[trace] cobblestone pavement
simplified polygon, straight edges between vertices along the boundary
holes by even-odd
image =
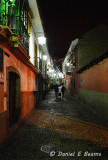
[[[108,160],[108,130],[106,120],[105,121],[99,112],[98,115],[94,109],[84,104],[72,97],[66,95],[62,101],[60,98],[56,101],[54,92],[50,91],[46,97],[46,98],[37,109],[33,110],[29,117],[24,122],[20,127],[13,135],[6,144],[1,147],[0,152],[0,160]],[[50,152],[54,150],[56,152]]]

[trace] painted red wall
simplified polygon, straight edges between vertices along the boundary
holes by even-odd
[[[34,98],[33,91],[35,88],[34,83],[35,85],[34,80],[35,82],[35,76],[33,72],[26,66],[22,63],[10,52],[5,48],[4,47],[4,51],[8,53],[10,56],[11,57],[4,56],[4,92],[6,92],[6,67],[7,67],[11,66],[15,68],[20,72],[21,84],[21,118],[24,118],[34,107]],[[7,109],[6,104],[4,105],[5,109]],[[32,103],[28,102],[31,100]]]
[[[71,85],[71,93],[77,95],[78,94],[79,80],[79,76],[77,72],[78,68],[78,49],[76,46],[75,55],[75,68],[73,69],[71,69],[72,80]]]
[[[91,90],[97,91],[99,92],[108,93],[108,58],[106,58],[106,59],[96,65],[95,65],[89,69],[88,69],[82,73],[80,75],[80,88]]]
[[[7,112],[1,112],[0,115],[0,143],[6,138],[7,134]]]
[[[69,90],[70,90],[70,76],[66,76],[65,85],[66,89]]]
[[[4,109],[4,86],[3,82],[0,82],[0,111],[1,113]],[[2,75],[1,73],[0,75]]]
[[[2,48],[5,54],[5,51],[9,56],[8,58],[8,56],[4,54],[4,64],[3,75],[3,79],[4,85],[3,83],[2,91],[0,95],[0,99],[3,99],[1,100],[0,101],[0,108],[2,108],[2,110],[0,110],[0,143],[9,135],[8,130],[8,121],[9,117],[8,98],[9,94],[7,88],[8,88],[7,77],[7,72],[6,68],[10,67],[14,68],[20,73],[21,91],[21,109],[20,120],[21,120],[25,117],[31,112],[34,107],[34,99],[33,90],[37,89],[36,88],[35,81],[35,74],[28,66],[24,64],[19,60],[9,51],[5,45],[6,44],[0,43],[0,48]]]
[[[72,94],[73,94],[77,95],[78,93],[78,75],[79,74],[75,73],[75,70],[72,74],[72,82],[71,86],[72,84],[71,90]],[[75,83],[75,84],[74,85],[74,83]]]

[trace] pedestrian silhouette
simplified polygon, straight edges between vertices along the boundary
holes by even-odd
[[[61,90],[62,94],[62,98],[64,98],[64,94],[66,89],[63,84]]]
[[[55,94],[57,100],[58,98],[58,85],[56,83],[54,90],[55,90]]]

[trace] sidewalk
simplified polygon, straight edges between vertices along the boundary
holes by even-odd
[[[6,145],[3,146],[0,150],[0,160],[73,160],[107,160],[108,158],[107,150],[108,144],[108,128],[102,125],[98,119],[100,115],[96,115],[95,111],[91,108],[85,105],[73,98],[65,96],[63,100],[59,99],[56,101],[54,91],[50,91],[46,97],[46,98],[38,108],[32,112],[28,118],[22,125],[15,133],[11,138]],[[42,152],[42,146],[46,145],[53,145],[61,150],[60,155],[57,153],[53,155],[49,153]]]

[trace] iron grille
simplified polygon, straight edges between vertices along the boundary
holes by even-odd
[[[35,67],[38,69],[42,72],[42,61],[39,57],[35,57]]]

